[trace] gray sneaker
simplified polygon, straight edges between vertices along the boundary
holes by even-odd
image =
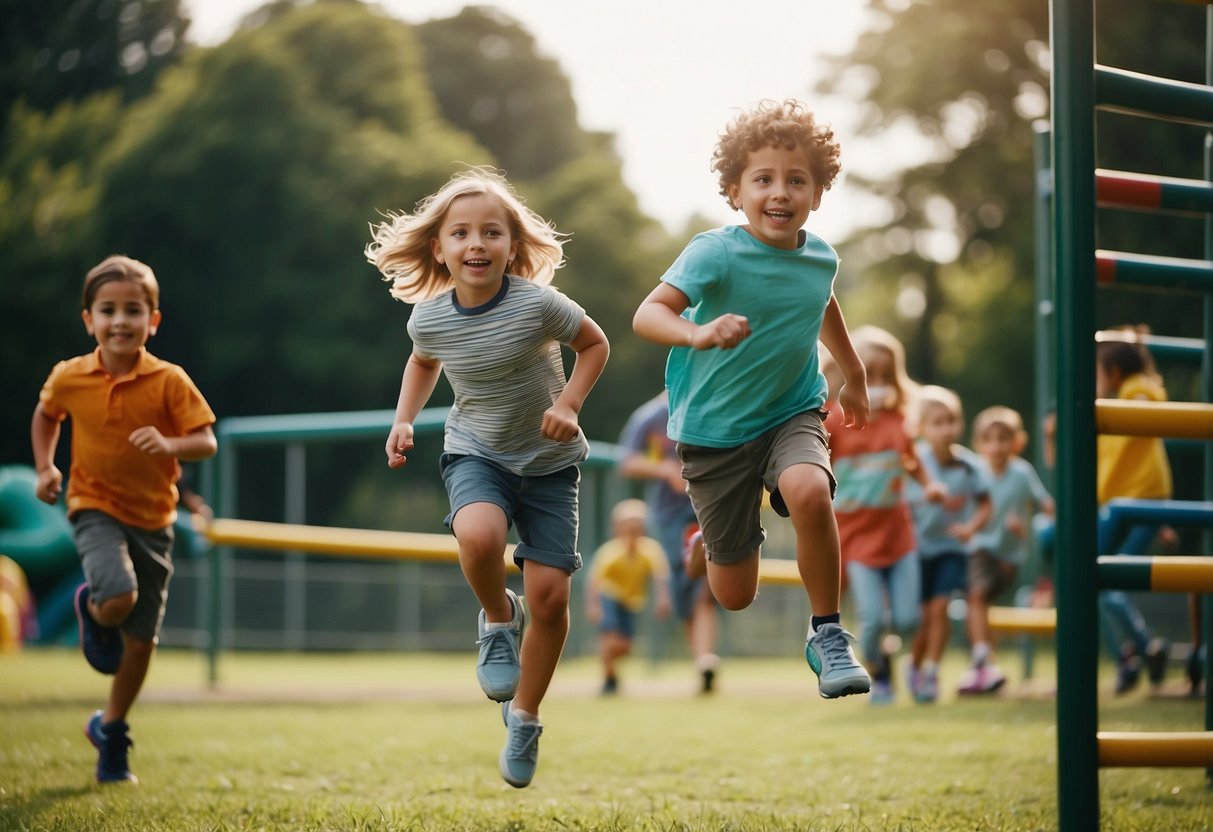
[[[538,755],[538,740],[543,731],[542,723],[525,722],[511,711],[511,701],[502,702],[503,721],[507,730],[506,743],[499,757],[499,770],[505,781],[516,788],[524,788],[531,782],[537,765]]]
[[[488,698],[499,702],[511,700],[516,693],[521,673],[519,652],[525,621],[525,614],[522,603],[515,593],[506,588],[506,593],[513,606],[513,618],[508,627],[490,630],[486,629],[486,616],[483,608],[478,615],[478,636],[479,654],[477,666],[477,677],[481,687]]]
[[[830,699],[848,695],[868,693],[871,687],[871,679],[867,671],[857,660],[851,646],[856,643],[855,637],[838,624],[828,623],[816,630],[806,643],[805,652],[806,659],[811,668],[819,676],[819,693],[822,698]]]

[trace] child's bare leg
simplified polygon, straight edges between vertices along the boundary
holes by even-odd
[[[926,620],[929,624],[926,647],[926,658],[934,662],[938,663],[942,657],[946,644],[950,629],[947,618],[947,607],[948,599],[944,597],[935,597],[928,602]]]
[[[513,702],[515,708],[537,715],[561,655],[569,629],[569,603],[571,575],[565,570],[528,560],[524,569],[524,589],[529,616],[529,624],[522,646],[520,659],[522,669],[521,680]]]
[[[714,653],[718,631],[718,618],[712,596],[705,587],[694,600],[690,619],[687,624],[688,640],[692,657],[697,660],[706,655]]]
[[[797,539],[797,564],[814,616],[837,614],[840,608],[841,576],[840,544],[830,490],[829,476],[823,468],[810,462],[788,467],[779,477],[779,489],[788,508]]]
[[[910,656],[912,667],[921,667],[926,657],[929,630],[931,626],[929,614],[929,608],[927,604],[921,605],[920,624],[912,639]]]
[[[94,620],[99,624],[105,627],[117,627],[126,619],[135,606],[138,596],[136,591],[132,590],[106,599],[99,603],[95,603],[91,597],[88,601],[89,612]]]
[[[458,541],[460,566],[466,580],[485,612],[487,623],[503,623],[511,621],[513,616],[512,606],[505,592],[506,574],[504,555],[507,540],[508,522],[504,512],[499,506],[491,503],[472,503],[459,509],[452,523],[452,529]]]
[[[125,720],[146,678],[155,646],[154,642],[136,638],[123,632],[124,650],[121,662],[113,678],[107,703],[101,718],[102,723],[109,723],[118,720]]]
[[[740,562],[729,564],[721,564],[708,560],[707,565],[707,577],[710,590],[721,605],[730,610],[740,610],[749,606],[757,595],[759,562],[759,550],[755,549],[750,555]]]
[[[987,597],[983,591],[975,589],[969,592],[968,597],[967,633],[971,645],[991,642],[991,631],[989,623],[989,605]]]

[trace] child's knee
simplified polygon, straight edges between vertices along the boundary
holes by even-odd
[[[757,586],[734,586],[730,585],[723,587],[713,587],[712,592],[720,606],[731,611],[738,611],[746,608],[757,598]]]
[[[557,622],[567,617],[570,598],[568,588],[557,585],[544,585],[546,586],[528,588],[526,592],[526,604],[532,620],[538,623],[544,623]]]
[[[131,590],[106,599],[99,603],[90,604],[96,621],[103,626],[111,627],[120,625],[129,615],[134,608],[138,598],[138,590]]]

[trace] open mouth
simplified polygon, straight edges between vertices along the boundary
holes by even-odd
[[[464,262],[465,266],[472,268],[484,268],[492,264],[490,260],[468,260]]]
[[[776,221],[781,222],[789,221],[793,215],[791,212],[783,211],[769,210],[764,212],[767,216]]]

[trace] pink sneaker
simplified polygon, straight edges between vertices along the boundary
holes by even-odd
[[[995,665],[988,664],[978,667],[970,667],[963,677],[957,692],[961,695],[981,695],[994,693],[1005,684],[1006,677]]]

